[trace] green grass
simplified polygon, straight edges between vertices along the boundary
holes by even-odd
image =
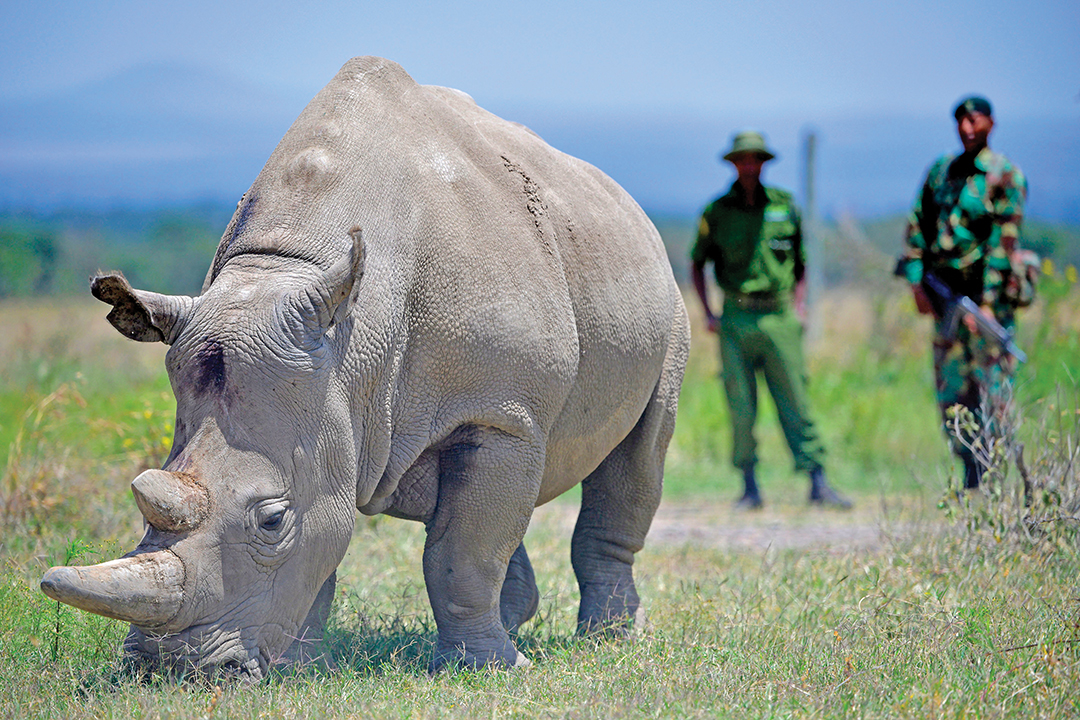
[[[158,348],[125,341],[106,326],[100,309],[80,303],[3,305],[0,314],[0,432],[3,436],[0,497],[0,707],[9,717],[734,717],[1073,717],[1080,713],[1080,556],[1076,518],[1080,513],[1076,464],[1067,464],[1080,438],[1074,379],[1080,293],[1074,283],[1058,279],[1045,283],[1043,302],[1024,317],[1020,340],[1033,359],[1021,372],[1017,400],[1027,461],[1038,484],[1032,508],[1019,502],[1015,468],[1000,489],[957,502],[944,492],[957,471],[947,453],[934,406],[926,324],[896,287],[831,293],[823,334],[810,353],[811,396],[828,447],[832,481],[859,503],[852,514],[821,513],[804,506],[805,480],[794,475],[768,399],[758,423],[767,511],[746,517],[729,510],[739,479],[730,467],[727,411],[716,375],[715,343],[695,323],[695,341],[668,463],[662,520],[675,535],[656,534],[637,558],[636,571],[645,612],[629,640],[613,643],[574,638],[578,594],[569,562],[569,538],[576,510],[572,498],[539,509],[526,539],[541,592],[540,611],[517,641],[534,663],[525,671],[425,674],[435,635],[420,571],[423,527],[388,517],[361,518],[341,568],[329,643],[338,671],[281,676],[254,686],[138,680],[125,673],[120,651],[124,625],[51,602],[36,587],[42,573],[50,565],[88,563],[119,556],[137,543],[142,523],[126,486],[138,471],[162,460],[174,411]]]

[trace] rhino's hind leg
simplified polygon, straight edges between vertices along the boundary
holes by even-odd
[[[492,428],[470,427],[457,431],[439,455],[439,490],[435,513],[427,525],[427,538],[423,557],[425,582],[438,629],[438,639],[430,670],[435,671],[446,665],[473,667],[496,665],[515,667],[529,664],[512,643],[500,615],[500,596],[509,563],[525,534],[537,494],[544,461],[543,446]]]
[[[515,633],[519,627],[533,617],[539,605],[539,594],[535,580],[535,576],[523,542],[518,546],[510,560],[500,595],[500,614],[503,626],[510,633]]]
[[[674,428],[678,381],[672,386],[662,377],[654,394],[634,429],[583,482],[581,510],[574,531],[571,549],[572,565],[579,584],[581,599],[578,617],[578,634],[604,633],[625,634],[640,603],[632,573],[634,556],[642,547],[661,497],[664,456]]]

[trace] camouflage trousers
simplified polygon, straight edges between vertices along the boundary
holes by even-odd
[[[961,324],[953,340],[942,336],[940,324],[935,329],[933,352],[937,398],[946,434],[953,452],[967,462],[975,454],[989,453],[990,441],[1000,439],[1007,435],[1011,426],[1009,413],[1012,397],[1012,383],[1016,368],[1016,360],[993,343],[987,341]],[[957,405],[969,411],[973,425],[957,415]],[[1010,331],[1013,325],[1012,318],[1001,322]]]

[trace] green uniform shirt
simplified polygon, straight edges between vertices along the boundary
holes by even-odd
[[[714,264],[717,283],[726,293],[761,294],[776,296],[787,295],[803,276],[805,263],[799,214],[790,194],[780,189],[760,185],[752,207],[744,205],[744,191],[736,180],[727,194],[719,197],[706,207],[701,218],[696,241],[691,252],[692,261],[699,266],[710,261]]]
[[[1010,258],[1016,248],[1027,190],[1027,181],[1021,172],[1003,155],[984,148],[973,158],[966,156],[943,156],[931,167],[909,217],[903,266],[904,275],[913,284],[921,281],[924,269],[933,271],[954,289],[971,297],[982,304],[991,305],[999,302],[1003,284],[1011,271]]]

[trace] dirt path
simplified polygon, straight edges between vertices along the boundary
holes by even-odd
[[[738,512],[723,506],[705,508],[681,505],[661,506],[646,542],[669,544],[691,543],[698,545],[728,547],[733,549],[750,550],[814,548],[843,553],[858,549],[879,549],[888,538],[883,533],[881,521],[868,513],[844,513],[794,508],[765,509],[755,512]]]
[[[900,534],[911,534],[913,525],[885,521],[883,509],[879,507],[859,507],[849,512],[832,511],[792,504],[773,506],[754,512],[736,511],[727,503],[695,504],[664,501],[654,519],[646,544],[680,545],[685,543],[753,552],[775,549],[805,549],[843,554],[856,550],[877,550],[885,547]],[[572,532],[577,512],[574,506],[564,503],[552,503],[536,510],[535,518],[546,523],[558,523],[566,533]]]

